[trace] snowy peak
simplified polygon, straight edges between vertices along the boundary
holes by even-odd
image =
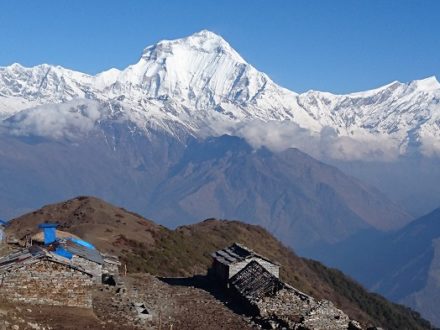
[[[222,102],[231,103],[241,103],[255,100],[269,87],[279,88],[264,74],[258,71],[250,65],[220,36],[207,30],[203,30],[188,37],[180,39],[162,41],[145,49],[139,62],[120,72],[112,71],[99,75],[100,86],[105,80],[116,85],[108,86],[114,94],[125,93],[134,87],[145,96],[164,99],[172,96],[174,100],[186,103],[187,106],[197,107],[214,108]],[[136,98],[141,98],[138,92]]]
[[[149,106],[159,107],[159,113],[173,108],[172,112],[204,111],[208,117],[212,111],[223,113],[233,119],[253,117],[271,119],[290,119],[292,114],[285,115],[296,94],[274,84],[267,75],[258,71],[244,60],[222,37],[210,31],[204,30],[185,38],[162,41],[145,49],[139,61],[123,70],[113,69],[92,76],[55,66],[44,65],[31,68],[26,68],[16,65],[0,69],[0,95],[16,98],[14,99],[0,100],[0,120],[15,112],[11,108],[18,110],[50,103],[64,102],[77,98],[84,98],[105,101],[112,99],[123,100],[132,109],[142,112]],[[249,103],[253,104],[254,109],[250,111],[245,110]],[[165,107],[157,103],[173,103]],[[272,100],[268,100],[268,95],[272,95]]]
[[[24,99],[30,102],[44,103],[53,102],[61,102],[69,100],[76,97],[84,97],[84,86],[90,85],[90,76],[82,73],[66,69],[59,66],[53,66],[46,64],[39,65],[31,68],[27,68],[15,63],[10,66],[0,68],[0,96],[7,97],[14,97]],[[2,102],[0,100],[0,108]]]
[[[138,62],[122,70],[112,69],[93,76],[59,67],[45,64],[28,69],[18,64],[0,68],[0,121],[26,109],[39,108],[26,117],[28,126],[46,112],[39,106],[69,102],[79,99],[93,100],[105,105],[96,123],[106,119],[114,120],[114,114],[131,122],[141,131],[162,130],[174,136],[176,131],[180,135],[189,134],[203,136],[215,134],[231,134],[254,139],[254,146],[271,145],[275,148],[297,147],[316,156],[329,149],[332,157],[370,157],[375,156],[392,158],[414,150],[429,154],[440,154],[440,84],[436,78],[432,77],[407,83],[394,82],[373,90],[345,95],[337,95],[316,91],[297,94],[275,84],[269,77],[246,62],[221,36],[205,29],[190,36],[174,40],[165,40],[145,48]],[[58,123],[63,122],[62,114],[68,111],[68,107],[47,111],[47,116],[57,113]],[[14,124],[16,128],[25,121],[21,120]],[[66,121],[70,121],[70,114],[66,114]]]
[[[392,82],[377,88],[365,91],[351,93],[346,95],[349,97],[367,97],[371,96],[388,91],[392,91],[395,90],[400,87],[406,85],[398,81],[394,81]]]
[[[246,63],[242,57],[229,45],[229,43],[220,36],[208,30],[203,30],[194,34],[184,38],[173,40],[164,40],[159,42],[144,49],[142,56],[145,60],[154,60],[162,55],[161,53],[169,54],[173,54],[173,51],[179,51],[179,48],[210,54],[226,55],[232,58],[239,63]]]
[[[432,76],[427,78],[419,80],[416,80],[410,83],[410,86],[420,91],[425,92],[440,91],[440,84],[436,77]]]

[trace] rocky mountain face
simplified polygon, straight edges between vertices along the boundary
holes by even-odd
[[[351,317],[365,325],[376,326],[380,325],[390,329],[429,329],[430,325],[414,312],[402,306],[390,303],[378,295],[368,293],[359,285],[338,271],[326,268],[318,262],[298,257],[291,249],[287,248],[261,227],[234,221],[207,220],[200,223],[171,230],[144,219],[138,215],[95,198],[87,197],[79,197],[60,203],[46,206],[11,221],[7,229],[7,234],[22,238],[37,231],[36,223],[56,220],[63,231],[70,232],[91,242],[102,251],[118,255],[127,264],[129,273],[144,272],[165,277],[172,277],[176,283],[176,277],[187,277],[185,281],[181,278],[180,283],[196,287],[210,265],[212,252],[236,242],[241,242],[255,251],[281,264],[281,279],[305,293],[314,297],[331,301]],[[143,284],[138,289],[146,287],[148,299],[161,302],[154,290],[164,286],[157,284],[149,277],[139,275]],[[197,297],[209,304],[211,299],[197,292]],[[216,311],[211,318],[218,317],[217,307],[213,306],[204,310]],[[232,317],[223,310],[223,314],[229,317],[229,322],[239,322],[236,317]],[[191,292],[174,289],[185,297],[190,297]],[[201,318],[200,312],[194,319],[193,323]],[[179,308],[178,300],[173,308]],[[310,322],[318,321],[311,316]],[[171,290],[164,288],[167,293]]]
[[[357,234],[345,241],[337,244],[321,247],[319,251],[309,252],[309,254],[324,260],[327,264],[341,269],[362,283],[368,288],[382,294],[391,300],[405,304],[421,312],[424,317],[430,320],[436,325],[440,325],[440,316],[439,301],[440,293],[439,289],[440,237],[440,208],[412,222],[400,230],[390,233],[386,233],[370,230]]]
[[[169,166],[179,159],[184,147],[181,143],[164,135],[152,135],[147,138],[143,135],[130,133],[126,125],[108,122],[80,139],[56,141],[48,138],[40,138],[33,136],[17,138],[6,134],[0,140],[1,155],[0,160],[0,174],[2,185],[0,185],[0,213],[6,219],[31,210],[51,201],[56,201],[60,198],[68,198],[83,194],[100,196],[114,202],[118,201],[126,207],[145,213],[145,207],[155,187],[166,177]],[[65,129],[62,134],[68,134]]]
[[[273,152],[266,148],[255,151],[244,139],[227,136],[215,137],[204,140],[188,139],[185,145],[165,135],[151,135],[147,138],[140,134],[128,134],[124,128],[110,124],[104,128],[88,134],[88,138],[69,142],[55,142],[45,139],[17,139],[10,136],[0,140],[0,149],[5,150],[0,162],[2,185],[0,189],[0,205],[4,216],[8,216],[7,209],[26,212],[47,202],[82,194],[102,196],[113,202],[117,202],[140,213],[159,220],[163,224],[172,227],[211,217],[241,219],[249,223],[260,224],[275,234],[286,243],[301,251],[317,244],[338,242],[361,230],[372,228],[386,230],[399,227],[411,219],[404,211],[376,190],[309,156],[296,149],[291,149],[281,152]]]
[[[189,223],[196,219],[211,217],[240,219],[252,223],[261,225],[268,229],[284,242],[300,251],[321,242],[334,242],[339,241],[361,230],[372,228],[383,230],[397,227],[411,219],[395,205],[394,205],[381,193],[344,174],[337,169],[319,162],[296,149],[275,153],[265,148],[255,151],[243,139],[227,136],[216,138],[210,138],[202,142],[194,141],[188,145],[180,161],[170,169],[169,175],[155,190],[147,208],[151,217],[160,219],[164,223],[172,226],[176,225],[176,218],[181,223]]]

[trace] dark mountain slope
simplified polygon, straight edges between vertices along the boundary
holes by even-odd
[[[414,221],[398,231],[386,234],[375,231],[360,233],[341,243],[322,247],[314,251],[308,251],[309,254],[322,260],[328,264],[341,269],[352,276],[371,289],[382,294],[395,301],[406,304],[421,312],[424,316],[436,324],[440,325],[440,240],[440,208]]]
[[[0,218],[10,218],[32,210],[42,205],[81,195],[96,195],[111,201],[118,202],[130,209],[145,213],[144,205],[148,202],[152,189],[165,177],[169,165],[174,163],[182,151],[181,143],[157,132],[147,137],[143,135],[130,132],[131,127],[126,124],[107,123],[103,122],[100,128],[81,139],[65,140],[60,141],[35,137],[19,137],[0,134]]]
[[[181,161],[171,169],[167,179],[158,186],[148,207],[150,217],[159,219],[166,224],[174,225],[197,218],[215,217],[220,218],[238,218],[250,223],[259,224],[270,230],[279,238],[299,251],[318,242],[336,242],[348,237],[357,231],[373,227],[381,229],[395,228],[408,221],[408,216],[379,192],[344,174],[335,168],[322,163],[296,149],[292,149],[279,153],[274,153],[264,148],[254,151],[244,140],[229,136],[224,136],[217,138],[211,138],[201,142],[196,141],[188,146]]]
[[[36,230],[36,223],[46,220],[56,220],[62,229],[76,234],[90,241],[106,251],[119,254],[127,264],[130,272],[146,271],[163,276],[188,276],[205,273],[210,263],[210,252],[237,241],[282,264],[282,278],[301,290],[320,298],[330,299],[354,318],[369,324],[379,324],[389,329],[429,329],[429,324],[419,318],[417,314],[404,307],[390,303],[380,296],[368,293],[360,286],[338,271],[327,268],[317,262],[301,258],[283,245],[261,227],[233,221],[208,220],[198,224],[180,227],[175,230],[170,230],[155,224],[123,209],[115,207],[96,198],[82,197],[45,207],[34,212],[13,220],[8,228],[8,233],[21,237]]]
[[[95,195],[123,206],[172,227],[189,223],[194,220],[212,217],[242,219],[247,222],[262,225],[298,251],[315,244],[340,241],[359,231],[373,226],[382,229],[395,228],[405,224],[410,217],[380,193],[295,149],[275,153],[263,148],[255,152],[243,139],[226,136],[202,140],[194,140],[186,136],[179,140],[157,131],[146,136],[138,132],[126,122],[116,123],[103,121],[88,137],[70,140],[53,140],[34,137],[25,138],[3,135],[0,141],[0,214],[9,217],[32,210],[38,206],[79,195]]]

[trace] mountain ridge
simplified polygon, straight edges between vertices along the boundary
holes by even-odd
[[[307,241],[311,243],[315,240],[304,233],[311,230],[313,237],[318,232],[332,233],[334,238],[322,234],[317,236],[338,240],[343,232],[371,226],[384,230],[396,228],[409,221],[410,217],[399,211],[397,206],[386,202],[387,198],[374,189],[350,177],[346,177],[337,169],[315,160],[297,149],[289,149],[280,153],[274,153],[264,147],[254,152],[244,139],[230,136],[223,136],[218,138],[211,138],[204,141],[190,143],[178,164],[171,169],[168,178],[155,190],[153,199],[148,208],[152,217],[159,218],[166,223],[173,225],[169,220],[179,218],[181,222],[187,219],[202,218],[208,216],[232,218],[238,217],[249,222],[262,224],[284,241],[298,249],[304,246],[298,242]],[[340,228],[342,232],[336,233],[335,228]],[[333,228],[327,228],[328,223],[332,223]],[[295,230],[296,226],[300,226],[302,230]]]
[[[153,135],[147,139],[141,134],[134,135],[126,131],[125,127],[110,126],[101,132],[93,134],[84,139],[60,143],[44,140],[21,140],[11,137],[0,140],[0,148],[3,152],[0,163],[3,186],[0,190],[0,213],[6,218],[8,209],[26,206],[28,210],[59,199],[81,194],[95,195],[121,205],[173,227],[199,219],[213,217],[239,219],[262,225],[299,250],[307,245],[317,244],[321,241],[337,242],[360,230],[371,227],[386,230],[402,226],[412,220],[408,214],[378,191],[296,149],[290,149],[283,152],[274,152],[264,147],[256,151],[244,139],[232,136],[211,137],[205,140],[188,139],[185,144],[161,135]],[[16,208],[12,215],[19,213]]]
[[[437,155],[440,148],[435,141],[440,138],[438,131],[440,85],[434,76],[429,78],[404,84],[395,82],[370,91],[338,95],[325,92],[310,91],[300,94],[288,90],[276,84],[266,75],[249,64],[219,35],[204,30],[185,38],[162,41],[145,49],[139,61],[122,70],[111,69],[93,76],[56,66],[42,65],[31,68],[25,68],[16,64],[0,69],[0,118],[5,119],[25,109],[79,99],[90,99],[119,107],[127,120],[134,123],[141,131],[156,127],[175,135],[172,125],[180,126],[187,134],[201,136],[231,133],[244,137],[258,145],[242,126],[252,126],[255,120],[262,123],[274,122],[287,124],[281,147],[297,147],[313,155],[322,154],[335,158],[362,159],[368,157],[389,160],[416,151],[428,156]],[[312,144],[321,144],[317,150]],[[307,138],[315,143],[306,143]]]
[[[320,260],[322,260],[328,265],[341,269],[358,280],[368,288],[385,296],[394,301],[405,304],[420,311],[422,315],[438,326],[440,323],[438,298],[440,294],[438,273],[440,261],[440,207],[431,212],[411,222],[402,228],[395,231],[386,233],[374,231],[362,231],[345,241],[332,245],[320,247],[320,252],[310,253],[313,258],[321,254]]]
[[[71,232],[92,243],[104,252],[116,254],[127,264],[129,272],[148,272],[155,275],[179,277],[205,273],[210,263],[210,253],[238,241],[260,253],[282,264],[281,271],[282,278],[299,289],[320,299],[328,299],[354,317],[367,324],[384,326],[393,329],[430,329],[429,324],[412,311],[402,306],[390,303],[378,295],[369,294],[360,286],[338,271],[326,268],[318,262],[298,257],[293,251],[284,246],[260,226],[246,224],[236,221],[209,219],[199,223],[170,230],[127,210],[114,206],[94,197],[81,196],[64,202],[49,205],[12,220],[7,228],[7,232],[21,239],[38,231],[37,224],[46,221],[57,222],[61,230]]]

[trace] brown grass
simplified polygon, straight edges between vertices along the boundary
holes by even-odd
[[[14,220],[8,228],[6,233],[15,235],[20,238],[37,232],[37,225],[42,222],[56,220],[60,225],[60,229],[74,234],[92,243],[105,252],[117,254],[127,264],[129,272],[145,272],[162,276],[188,276],[205,273],[211,262],[210,254],[235,242],[241,243],[282,265],[281,272],[282,279],[299,289],[319,299],[327,299],[332,301],[352,317],[366,324],[379,325],[389,329],[430,329],[429,324],[421,319],[418,314],[402,306],[390,303],[380,296],[369,293],[356,283],[339,271],[327,268],[318,262],[298,257],[292,250],[284,246],[264,229],[258,226],[245,224],[237,221],[209,220],[193,225],[170,230],[123,209],[115,207],[96,198],[81,197],[61,203],[48,206]]]

